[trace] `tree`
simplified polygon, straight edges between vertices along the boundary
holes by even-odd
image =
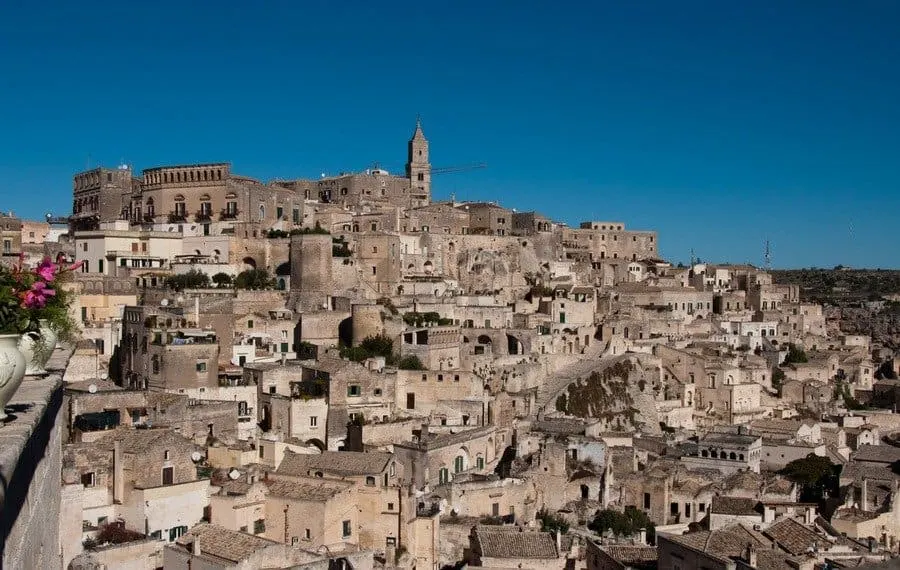
[[[793,343],[788,343],[788,352],[782,364],[782,365],[786,365],[798,363],[804,363],[808,362],[808,357],[804,350]]]
[[[374,335],[365,338],[357,347],[343,347],[340,352],[341,357],[358,362],[360,362],[372,357],[380,356],[385,358],[387,364],[393,364],[394,360],[393,349],[393,341],[385,335]]]
[[[810,454],[803,458],[792,461],[785,466],[779,473],[792,481],[802,485],[801,501],[810,502],[818,502],[823,500],[826,495],[835,496],[838,492],[838,487],[840,467],[833,465],[828,458]]]
[[[271,289],[275,287],[275,281],[269,275],[267,269],[258,268],[246,270],[238,274],[234,281],[234,286],[239,289],[248,289],[252,290]]]
[[[399,369],[406,370],[426,370],[426,368],[417,355],[410,355],[404,357],[400,359],[397,365]]]
[[[231,286],[233,281],[232,277],[224,272],[220,272],[213,275],[212,280],[216,285],[216,286],[221,288]]]
[[[545,509],[541,509],[537,514],[536,518],[541,522],[541,528],[542,532],[556,533],[557,531],[561,534],[566,534],[571,526],[562,517],[552,514]]]
[[[648,543],[653,544],[655,540],[655,525],[644,512],[632,506],[627,506],[624,512],[607,509],[599,511],[593,520],[588,524],[588,528],[601,535],[610,529],[617,536],[627,537],[635,534],[642,529],[646,530]]]
[[[178,291],[186,289],[196,289],[207,288],[209,285],[209,276],[203,272],[193,269],[186,273],[173,275],[169,276],[166,280],[166,286],[170,289]]]
[[[786,378],[784,371],[778,367],[774,367],[772,371],[772,387],[777,390],[779,394]]]

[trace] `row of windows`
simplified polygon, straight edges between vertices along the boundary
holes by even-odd
[[[184,172],[153,172],[144,174],[144,181],[146,184],[155,183],[172,183],[183,182],[206,181],[213,181],[222,180],[222,169],[216,169],[212,170],[199,170]]]

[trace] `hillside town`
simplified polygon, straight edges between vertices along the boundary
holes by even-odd
[[[405,173],[373,168],[310,179],[261,181],[233,172],[231,163],[101,167],[74,174],[71,214],[38,221],[0,214],[3,263],[36,266],[46,259],[72,264],[70,314],[80,330],[54,348],[46,369],[26,377],[9,402],[0,435],[5,442],[33,412],[38,387],[59,382],[55,416],[34,417],[53,450],[1,463],[21,477],[26,467],[59,495],[38,516],[49,534],[10,531],[3,557],[25,557],[9,567],[149,570],[300,569],[335,570],[485,568],[535,570],[831,569],[860,567],[900,556],[900,354],[861,331],[843,332],[829,321],[826,308],[805,298],[799,285],[775,280],[766,267],[696,262],[681,265],[662,258],[659,234],[614,220],[589,220],[568,226],[529,209],[541,205],[434,200],[431,180],[454,170],[433,168],[423,125],[417,120],[407,146]],[[36,476],[21,487],[21,497],[39,496]],[[22,498],[16,512],[36,508]]]

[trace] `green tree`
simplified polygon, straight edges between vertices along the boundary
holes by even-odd
[[[784,371],[778,367],[774,367],[772,371],[772,387],[777,390],[779,394],[786,378]]]
[[[555,534],[558,530],[560,534],[566,534],[571,526],[562,517],[552,514],[545,509],[541,509],[537,514],[536,518],[541,522],[541,530],[544,532],[550,532]]]
[[[242,271],[234,280],[234,286],[239,289],[247,289],[254,290],[271,289],[275,287],[275,281],[269,275],[267,269],[257,268]]]
[[[169,276],[166,280],[166,286],[170,289],[178,291],[186,289],[196,289],[207,288],[209,285],[209,275],[197,270],[193,269],[186,273],[173,275]]]
[[[810,454],[803,458],[792,461],[785,466],[779,473],[792,481],[801,485],[801,501],[810,502],[818,502],[823,500],[827,494],[831,496],[836,496],[838,489],[840,467],[833,465],[828,458]]]
[[[232,277],[226,273],[220,272],[213,275],[212,280],[215,285],[221,288],[231,286],[233,281]]]
[[[788,343],[788,352],[782,364],[782,365],[786,365],[798,363],[805,363],[809,361],[806,353],[803,349],[792,343]]]
[[[404,370],[426,370],[426,368],[417,355],[410,355],[404,357],[400,359],[397,365],[398,368]]]
[[[610,529],[617,536],[627,537],[635,534],[642,529],[646,530],[648,543],[655,543],[655,525],[644,512],[632,506],[627,506],[624,512],[607,509],[599,511],[593,520],[588,524],[588,528],[601,535]]]

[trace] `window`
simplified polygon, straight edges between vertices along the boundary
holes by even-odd
[[[650,509],[650,494],[648,493],[644,493],[643,502],[643,508],[646,509]]]
[[[265,532],[265,520],[263,519],[257,519],[254,523],[254,534],[261,534]]]
[[[311,416],[310,419],[310,427],[317,427],[317,416]]]
[[[372,267],[372,275],[376,275],[377,273],[377,267],[373,266]]]
[[[441,468],[439,471],[439,483],[442,484],[449,482],[449,470],[446,468]]]
[[[265,448],[261,446],[259,448],[259,458],[264,458],[265,454],[264,452]]]
[[[484,457],[483,457],[479,455],[476,459],[476,466],[478,470],[483,470],[485,466],[485,462]]]
[[[462,456],[457,456],[454,461],[454,472],[457,473],[462,472],[464,468],[464,457]]]
[[[252,320],[248,320],[247,323],[247,327],[248,329],[252,329],[254,326],[254,321]]]
[[[342,524],[342,534],[343,538],[346,538],[351,536],[351,521],[347,520],[344,520]]]
[[[698,506],[698,511],[701,512],[705,512],[706,508],[706,507],[705,503],[699,503]]]
[[[283,208],[281,207],[277,207],[276,210],[276,218],[280,220],[283,216]]]
[[[393,511],[394,509],[394,503],[388,503],[387,506],[387,510],[389,511]]]
[[[406,398],[406,409],[415,409],[415,393],[407,393]]]
[[[201,373],[205,373],[207,370],[207,366],[206,362],[198,361],[196,364],[196,372]]]
[[[164,467],[162,470],[162,485],[172,485],[174,481],[174,467]]]
[[[348,385],[347,395],[350,397],[356,397],[361,395],[361,390],[359,385]]]
[[[84,487],[89,488],[95,486],[95,472],[89,472],[82,474],[81,478],[81,482]]]
[[[305,539],[307,540],[311,540],[311,531],[308,527],[306,530],[305,528]]]
[[[170,454],[169,450],[165,450],[164,453],[164,460],[166,460],[166,461],[170,460]]]

